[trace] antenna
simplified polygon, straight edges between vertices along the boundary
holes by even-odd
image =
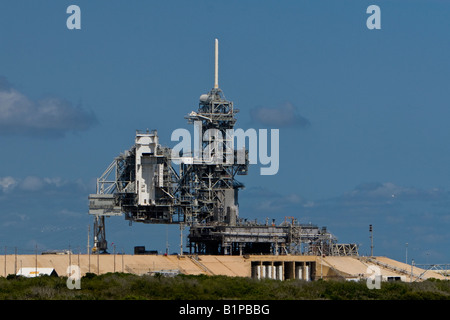
[[[218,81],[218,47],[218,40],[216,37],[215,42],[215,77],[214,88],[217,89],[219,88]]]

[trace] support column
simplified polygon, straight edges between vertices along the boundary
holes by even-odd
[[[107,253],[107,244],[105,230],[105,216],[101,215],[95,215],[94,220],[94,242],[93,251],[97,252],[98,253]]]

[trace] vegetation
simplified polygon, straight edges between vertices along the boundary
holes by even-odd
[[[271,280],[258,280],[246,278],[219,276],[195,276],[181,275],[174,277],[165,277],[161,275],[151,276],[143,276],[121,273],[110,273],[102,275],[88,274],[81,279],[81,289],[69,290],[66,284],[67,278],[61,277],[43,276],[35,278],[27,278],[12,276],[5,278],[0,278],[0,299],[5,300],[142,300],[213,300],[228,299],[251,300],[450,300],[450,281],[430,280],[418,283],[389,282],[383,282],[380,289],[369,290],[365,282],[327,281],[320,281],[308,282],[296,280],[281,281]]]

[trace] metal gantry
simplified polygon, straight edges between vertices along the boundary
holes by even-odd
[[[216,39],[215,86],[208,93],[200,96],[198,110],[190,113],[185,117],[196,131],[193,151],[183,150],[174,156],[173,150],[159,144],[157,131],[136,132],[135,143],[130,149],[116,157],[97,181],[97,192],[89,196],[89,213],[94,215],[94,242],[93,251],[107,253],[107,244],[105,232],[105,216],[123,216],[131,222],[174,224],[189,228],[188,245],[191,253],[216,254],[303,254],[326,255],[346,254],[347,247],[336,247],[336,238],[324,228],[311,225],[298,224],[295,219],[279,224],[259,224],[239,217],[238,193],[245,186],[235,178],[248,173],[248,152],[245,148],[235,150],[233,131],[239,110],[235,109],[232,102],[227,100],[218,85],[218,43]],[[355,249],[351,248],[350,252],[355,253]]]

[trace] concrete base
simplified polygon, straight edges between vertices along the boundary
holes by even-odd
[[[317,256],[271,255],[227,256],[201,255],[195,256],[187,255],[183,256],[171,255],[119,255],[107,254],[103,255],[87,254],[49,254],[45,255],[7,255],[0,256],[0,276],[15,274],[23,267],[53,268],[59,276],[68,276],[67,270],[70,265],[76,265],[80,267],[82,277],[87,273],[103,274],[110,272],[121,272],[141,275],[159,272],[170,274],[178,273],[196,275],[202,274],[275,279],[280,280],[299,279],[308,281],[334,279],[360,280],[365,279],[373,272],[369,267],[373,266],[379,268],[383,280],[420,281],[430,278],[446,279],[446,277],[434,271],[427,271],[384,257],[367,258],[361,257],[336,257],[332,256],[324,257]]]

